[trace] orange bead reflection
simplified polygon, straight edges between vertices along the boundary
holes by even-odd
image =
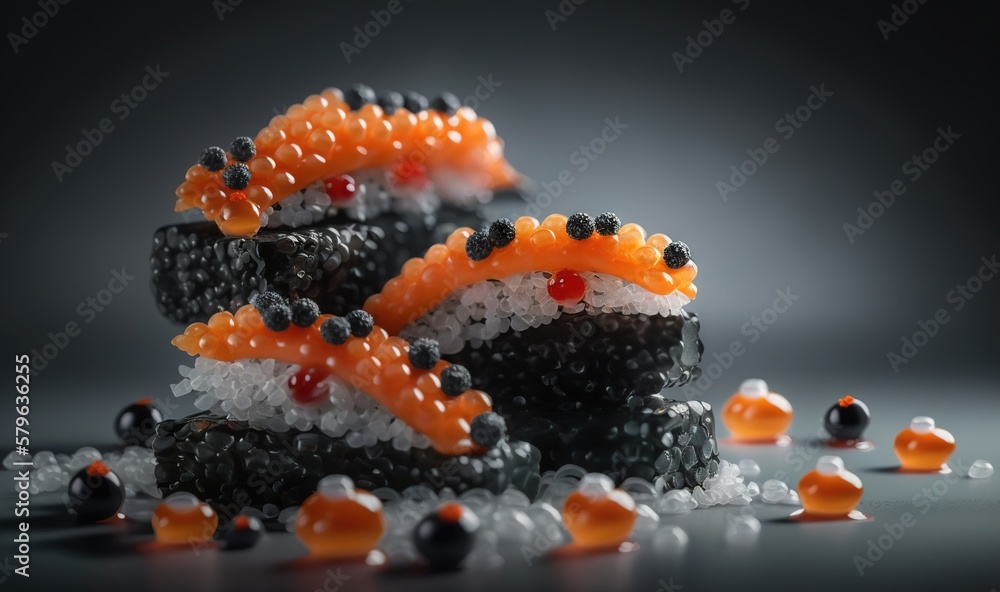
[[[218,526],[219,517],[211,506],[197,499],[194,495],[182,492],[171,495],[162,503],[157,506],[152,518],[152,525],[157,541],[161,543],[174,544],[184,544],[207,541],[212,538]]]
[[[843,462],[839,457],[825,456],[820,458],[816,469],[803,476],[798,485],[800,500],[806,513],[818,516],[847,516],[855,509],[863,494],[863,485],[857,476],[843,468]]]
[[[901,463],[903,469],[912,471],[929,472],[939,471],[945,467],[948,459],[956,447],[955,439],[950,432],[936,427],[933,419],[928,417],[917,417],[912,421],[910,426],[899,433],[895,439],[894,450]]]
[[[792,421],[793,413],[791,405],[783,396],[769,391],[764,381],[752,379],[744,382],[739,391],[726,402],[722,412],[722,421],[736,439],[748,441],[771,441],[784,436]]]
[[[373,550],[384,532],[386,524],[381,501],[365,490],[353,488],[353,483],[345,476],[333,476],[321,481],[318,491],[305,500],[298,512],[295,522],[295,533],[314,556],[345,558],[364,558]],[[334,485],[330,487],[330,480],[335,481]]]
[[[609,491],[586,491],[585,481],[580,483],[585,486],[569,495],[563,506],[563,521],[576,546],[593,548],[600,547],[617,547],[628,539],[637,518],[637,511],[633,498],[622,489],[613,489]]]

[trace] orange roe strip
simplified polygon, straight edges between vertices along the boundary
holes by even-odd
[[[531,217],[521,217],[515,222],[516,238],[507,246],[495,249],[482,261],[472,261],[465,251],[466,241],[474,230],[460,227],[444,243],[430,247],[423,258],[413,258],[404,264],[401,274],[387,282],[381,293],[369,297],[364,307],[389,333],[398,333],[404,326],[425,314],[458,288],[489,279],[501,279],[516,273],[546,271],[554,274],[566,268],[608,274],[636,284],[655,294],[666,295],[675,289],[693,300],[697,289],[692,283],[698,267],[690,261],[679,269],[668,269],[663,258],[663,249],[672,241],[663,234],[648,236],[638,224],[625,224],[616,235],[606,236],[595,234],[584,240],[574,240],[566,232],[566,215],[552,214],[541,223]]]
[[[446,396],[441,389],[440,372],[450,365],[442,360],[431,370],[427,371],[411,366],[408,359],[409,344],[401,338],[389,336],[385,330],[377,327],[366,337],[351,337],[342,345],[332,345],[321,339],[320,326],[332,315],[321,315],[309,328],[292,326],[281,332],[270,331],[265,327],[258,311],[251,305],[245,305],[234,314],[223,311],[212,316],[208,323],[194,323],[172,341],[173,345],[189,354],[230,362],[249,358],[272,359],[309,368],[323,368],[376,400],[412,428],[428,437],[438,452],[453,455],[486,452],[471,440],[470,424],[477,415],[492,410],[492,401],[486,393],[471,388],[457,397]]]
[[[368,104],[353,113],[335,90],[329,89],[289,108],[286,114],[275,117],[255,138],[256,156],[247,163],[252,176],[249,186],[242,190],[247,199],[228,200],[230,192],[222,180],[222,171],[210,172],[198,163],[187,170],[185,181],[177,189],[176,211],[198,208],[227,235],[252,236],[260,229],[260,213],[290,194],[302,189],[316,180],[364,168],[384,167],[405,161],[417,163],[429,169],[444,167],[472,174],[481,179],[485,187],[500,188],[515,186],[520,177],[503,157],[503,143],[488,120],[478,117],[471,108],[462,107],[453,116],[430,110],[415,114],[401,108],[387,116],[379,106]],[[230,154],[226,165],[237,163]]]
[[[148,405],[152,403],[153,399],[149,397],[145,397],[147,398],[143,398],[136,401],[135,402],[136,405]]]
[[[847,407],[851,406],[854,402],[853,396],[848,395],[838,400],[839,406],[843,407]]]
[[[111,472],[110,468],[106,464],[99,460],[95,460],[87,467],[86,471],[87,475],[94,477],[101,476],[105,476]]]

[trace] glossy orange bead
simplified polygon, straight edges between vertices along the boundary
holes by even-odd
[[[945,430],[935,427],[934,420],[928,417],[917,417],[912,421],[910,426],[899,433],[894,441],[894,450],[904,469],[918,471],[937,471],[943,468],[956,447],[955,439],[951,433]]]
[[[171,495],[158,505],[152,517],[152,525],[157,541],[170,544],[186,544],[194,542],[204,542],[212,538],[218,526],[218,516],[211,506],[199,500],[192,494],[184,492],[179,492]]]
[[[770,392],[764,382],[756,379],[752,379],[744,382],[739,391],[728,400],[723,408],[722,415],[723,422],[735,438],[750,441],[775,439],[785,434],[793,418],[793,411],[789,402],[779,394]]]
[[[862,498],[863,488],[861,481],[857,476],[843,468],[843,461],[838,457],[825,456],[820,458],[816,469],[803,476],[798,485],[798,492],[805,512],[817,516],[846,516],[854,510]]]
[[[320,482],[319,489],[302,504],[295,518],[295,533],[312,554],[325,557],[350,558],[364,557],[373,550],[385,531],[386,524],[381,500],[363,489],[354,489],[350,479],[343,476],[329,476]]]
[[[587,480],[606,476],[587,475],[581,483],[581,488],[569,495],[564,503],[562,513],[563,521],[575,544],[584,547],[611,547],[619,545],[627,540],[634,526],[637,516],[637,511],[633,498],[622,489],[611,489],[611,485],[602,487],[588,487]]]

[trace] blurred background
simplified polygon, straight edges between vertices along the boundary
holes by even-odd
[[[173,212],[174,190],[203,147],[256,133],[274,115],[322,88],[363,82],[379,90],[451,91],[495,123],[511,163],[549,193],[491,207],[491,216],[614,211],[622,218],[688,243],[699,266],[699,297],[689,308],[702,316],[706,379],[676,395],[721,404],[747,376],[761,376],[793,402],[799,415],[792,434],[811,437],[825,407],[847,392],[866,399],[886,440],[916,414],[929,414],[965,433],[969,460],[996,448],[991,425],[998,412],[996,355],[1000,286],[988,262],[997,254],[994,7],[936,2],[870,2],[849,8],[839,4],[736,2],[634,4],[547,0],[540,2],[266,2],[230,0],[158,3],[4,2],[6,96],[4,206],[0,227],[4,359],[55,345],[59,351],[33,379],[33,445],[64,450],[112,442],[111,419],[124,403],[150,395],[178,416],[193,409],[189,401],[173,401],[168,388],[189,358],[168,343],[181,329],[158,315],[149,288],[149,255],[154,229],[183,219]],[[109,302],[95,301],[117,274],[128,282]],[[95,145],[77,160],[67,152],[84,140]],[[62,336],[72,321],[79,334]],[[6,425],[12,406],[0,410]],[[556,183],[565,170],[572,182]]]

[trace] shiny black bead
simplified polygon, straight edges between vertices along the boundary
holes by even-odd
[[[115,430],[122,443],[126,445],[144,446],[155,433],[155,428],[158,423],[162,422],[164,418],[160,409],[153,404],[151,399],[143,399],[126,407],[119,412],[114,421]]]

